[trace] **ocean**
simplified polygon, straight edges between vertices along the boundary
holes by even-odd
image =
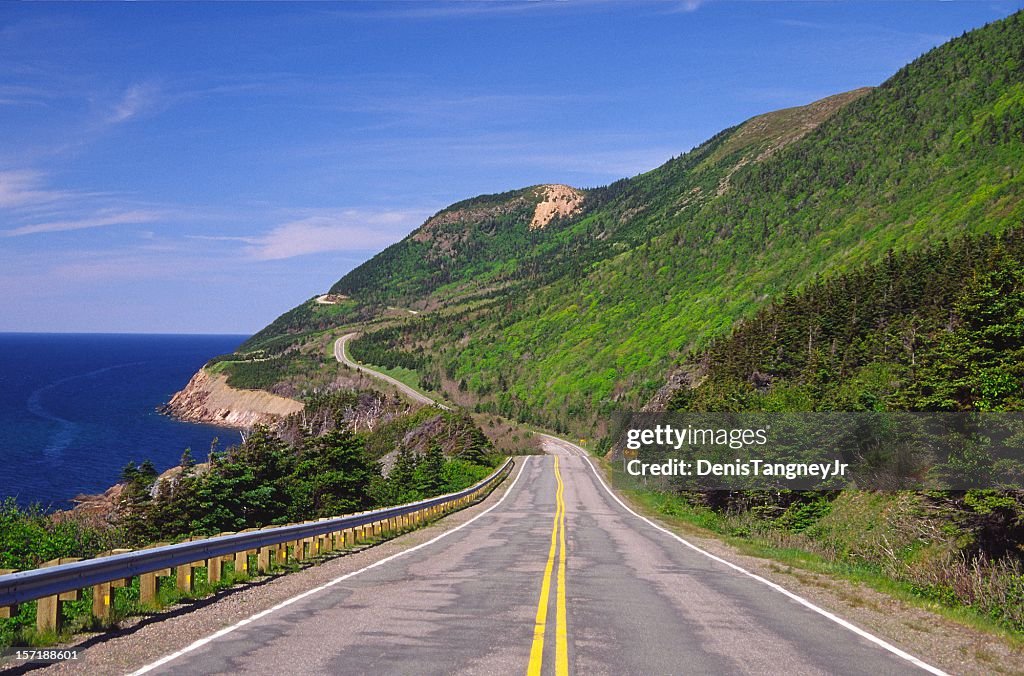
[[[224,445],[239,441],[237,430],[179,422],[157,412],[157,407],[167,402],[210,357],[233,351],[247,336],[222,335],[69,334],[0,334],[0,499],[13,497],[23,506],[37,502],[46,508],[68,508],[76,494],[100,493],[118,481],[121,469],[130,461],[151,460],[160,472],[177,464],[185,448],[191,448],[197,461],[204,460],[215,437]]]

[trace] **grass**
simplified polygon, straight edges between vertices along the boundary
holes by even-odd
[[[391,377],[419,391],[423,392],[420,383],[420,377],[417,371],[410,369],[401,367],[387,368],[374,365],[367,365],[367,367]]]
[[[420,374],[415,370],[402,367],[398,367],[388,368],[372,364],[364,364],[353,358],[346,343],[344,347],[345,351],[345,356],[354,363],[359,364],[365,368],[387,375],[412,388],[418,392],[433,399],[438,400],[435,395],[424,390],[421,385]],[[333,358],[333,341],[328,349]]]
[[[824,575],[866,587],[972,628],[1002,638],[1015,649],[1024,649],[1024,636],[1008,629],[987,616],[968,606],[946,604],[921,595],[913,585],[889,577],[875,566],[854,562],[828,559],[816,553],[799,548],[778,546],[755,534],[744,532],[741,536],[727,518],[709,510],[694,508],[675,496],[649,489],[623,487],[615,470],[607,473],[619,493],[624,495],[639,513],[656,519],[676,532],[717,539],[731,545],[742,554],[776,562],[774,569],[791,575],[802,582],[830,589],[851,606],[877,609],[874,604],[847,591],[833,587],[805,573]]]

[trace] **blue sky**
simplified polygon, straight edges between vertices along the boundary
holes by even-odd
[[[0,4],[0,331],[63,331],[253,333],[283,311],[326,289],[348,270],[403,236],[448,203],[474,195],[553,181],[595,187],[654,167],[721,130],[760,112],[807,103],[833,93],[880,83],[906,63],[941,42],[1019,9],[1023,1],[929,2],[579,2],[272,4]]]

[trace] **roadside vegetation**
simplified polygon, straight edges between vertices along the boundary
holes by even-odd
[[[123,488],[115,510],[101,519],[71,512],[47,514],[34,505],[22,509],[11,499],[0,505],[0,568],[28,569],[58,557],[92,557],[115,548],[139,548],[155,542],[174,542],[190,537],[304,521],[403,503],[461,490],[490,475],[500,458],[486,437],[468,415],[431,408],[410,409],[400,401],[373,391],[342,390],[308,396],[305,411],[288,417],[277,428],[255,427],[239,445],[221,449],[214,447],[200,464],[187,449],[178,468],[160,476],[150,461],[128,464],[122,471]],[[34,634],[35,602],[22,605],[14,618],[0,620],[0,645],[19,643],[44,644],[56,638]],[[63,605],[69,631],[92,628],[90,597]],[[115,617],[137,612],[138,588],[118,590]],[[198,578],[195,598],[242,577],[231,574],[213,587]],[[166,602],[177,600],[171,580],[161,594]]]
[[[941,241],[917,251],[888,255],[882,262],[819,280],[770,304],[704,350],[692,352],[676,373],[677,390],[666,399],[666,409],[679,412],[766,411],[949,411],[1012,412],[1024,410],[1024,232],[1012,228],[999,236],[986,235]],[[951,608],[964,608],[1019,635],[1024,631],[1024,492],[997,479],[996,467],[970,465],[982,485],[974,490],[909,492],[669,491],[641,495],[649,508],[774,552],[802,552],[833,567],[889,580],[905,593]]]
[[[1024,570],[1018,557],[991,557],[978,552],[980,521],[998,527],[1009,513],[1019,513],[1024,502],[983,491],[958,496],[848,491],[836,495],[804,494],[784,509],[773,499],[759,501],[746,496],[749,508],[725,510],[704,506],[699,497],[638,488],[629,481],[620,484],[647,512],[721,538],[746,554],[774,560],[789,568],[829,574],[864,585],[943,614],[980,629],[1004,635],[1019,646],[1024,644]],[[859,602],[854,596],[847,601],[858,606]]]
[[[608,416],[645,405],[673,411],[1021,411],[1024,402],[1024,12],[932,49],[874,90],[853,92],[732,127],[648,173],[585,191],[581,211],[533,230],[528,227],[541,192],[535,187],[465,200],[438,213],[425,226],[340,279],[330,291],[349,298],[335,306],[304,302],[208,367],[227,374],[231,385],[298,396],[333,382],[339,368],[326,348],[334,329],[359,326],[365,335],[350,344],[353,357],[450,396],[482,413],[594,438],[608,432]],[[146,464],[126,467],[125,516],[113,531],[72,524],[38,539],[40,551],[11,550],[12,567],[107,546],[259,525],[404,500],[467,485],[489,468],[490,448],[469,419],[428,409],[400,413],[380,398],[370,426],[357,393],[307,406],[307,418],[293,418],[279,431],[257,430],[240,446],[214,452],[203,467],[186,458],[180,478],[164,486]],[[1016,634],[1024,633],[1024,496],[1015,490],[928,492],[665,492],[640,494],[651,509],[697,524],[774,556],[856,576],[930,602],[982,616]],[[6,505],[2,524],[10,534],[56,527],[45,516]],[[376,322],[388,305],[415,309],[422,314]]]

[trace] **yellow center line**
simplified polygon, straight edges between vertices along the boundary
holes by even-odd
[[[559,457],[554,457],[554,471],[557,484],[556,499],[556,511],[553,523],[549,555],[545,568],[537,611],[529,664],[527,672],[528,676],[540,676],[542,667],[547,615],[550,595],[551,579],[555,561],[556,551],[560,553],[557,582],[558,586],[556,600],[556,661],[555,668],[557,676],[566,676],[568,672],[566,616],[565,603],[565,519],[564,486],[559,469]]]
[[[555,668],[556,676],[568,676],[566,598],[566,566],[565,517],[564,484],[561,478],[556,459],[555,473],[558,484],[558,496],[561,500],[562,504],[559,533],[560,543],[559,547],[558,584],[556,602],[556,651]]]

